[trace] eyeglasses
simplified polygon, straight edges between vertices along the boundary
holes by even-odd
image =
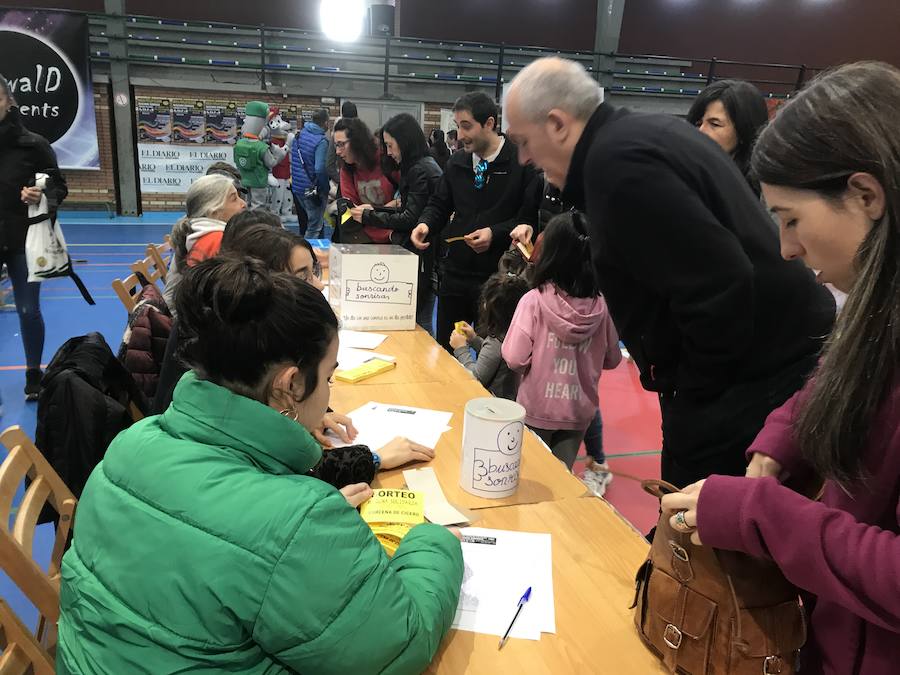
[[[489,165],[486,160],[482,159],[476,166],[475,171],[474,185],[477,190],[481,190],[486,183],[486,175],[485,175]]]
[[[314,256],[312,270],[308,268],[303,268],[294,273],[297,278],[306,283],[310,283],[314,277],[321,280],[322,272],[320,264]]]
[[[349,145],[349,141],[336,141],[334,144],[336,149],[342,149],[347,146]]]

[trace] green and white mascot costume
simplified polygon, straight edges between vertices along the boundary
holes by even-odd
[[[235,144],[233,154],[234,162],[241,174],[243,186],[249,190],[251,208],[266,207],[268,203],[269,185],[276,184],[269,171],[284,159],[287,154],[286,148],[271,145],[268,141],[268,131],[267,122],[269,114],[269,107],[265,102],[251,101],[245,107],[246,116],[241,131],[241,137]]]

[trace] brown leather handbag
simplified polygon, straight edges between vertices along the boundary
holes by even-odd
[[[642,640],[658,655],[672,673],[691,675],[792,675],[798,671],[799,650],[807,638],[804,612],[797,590],[772,562],[737,553],[691,544],[690,533],[683,533],[671,528],[668,515],[661,514],[649,556],[639,570],[636,578],[635,623]],[[643,481],[644,490],[659,498],[678,489],[662,481]]]

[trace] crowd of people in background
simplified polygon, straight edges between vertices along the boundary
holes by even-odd
[[[463,570],[457,531],[431,526],[414,529],[390,562],[352,509],[370,494],[366,481],[332,486],[312,475],[331,433],[352,442],[353,423],[328,407],[328,381],[336,366],[338,322],[321,292],[319,261],[307,240],[330,235],[334,243],[396,243],[419,256],[417,322],[493,393],[523,404],[527,423],[569,470],[584,442],[597,495],[609,484],[597,399],[601,373],[621,362],[620,340],[639,371],[642,386],[658,396],[662,419],[662,478],[681,490],[662,500],[673,527],[705,545],[770,557],[809,598],[812,616],[804,668],[812,672],[892,673],[900,654],[900,510],[900,229],[899,71],[882,63],[855,64],[818,77],[770,122],[766,102],[753,84],[728,80],[714,83],[697,98],[685,121],[672,116],[634,113],[608,104],[596,80],[574,61],[545,57],[520,70],[505,96],[506,133],[501,133],[498,103],[481,92],[463,94],[452,106],[456,130],[424,129],[412,115],[397,115],[373,131],[346,101],[337,120],[318,110],[294,138],[292,187],[301,233],[285,233],[277,217],[246,210],[246,195],[232,167],[216,166],[193,183],[172,234],[174,255],[164,296],[177,321],[165,359],[172,372],[155,416],[118,436],[83,492],[73,545],[63,565],[59,661],[63,672],[81,672],[100,662],[111,672],[127,672],[150,651],[160,670],[214,669],[239,658],[250,668],[327,669],[321,663],[340,661],[341,669],[424,669],[451,623]],[[26,395],[36,395],[43,333],[36,286],[27,283],[22,250],[27,207],[42,195],[28,187],[28,174],[56,166],[47,143],[22,128],[7,83],[0,78],[0,256],[12,278],[28,365]],[[433,450],[400,440],[374,454],[370,471],[433,458]],[[162,585],[142,582],[165,568],[165,550],[173,545],[192,552],[196,562]],[[849,296],[839,314],[826,282]],[[57,169],[51,193],[58,203],[67,192]],[[233,615],[217,612],[224,597]]]

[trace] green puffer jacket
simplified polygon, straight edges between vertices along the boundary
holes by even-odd
[[[435,525],[419,525],[407,535],[393,559],[389,559],[360,516],[331,485],[302,475],[319,461],[321,448],[304,428],[270,408],[187,373],[178,384],[171,407],[162,416],[147,418],[119,435],[89,479],[78,507],[73,545],[63,559],[57,673],[131,675],[139,673],[419,673],[430,662],[451,622],[457,605],[463,570],[460,542],[447,530]]]

